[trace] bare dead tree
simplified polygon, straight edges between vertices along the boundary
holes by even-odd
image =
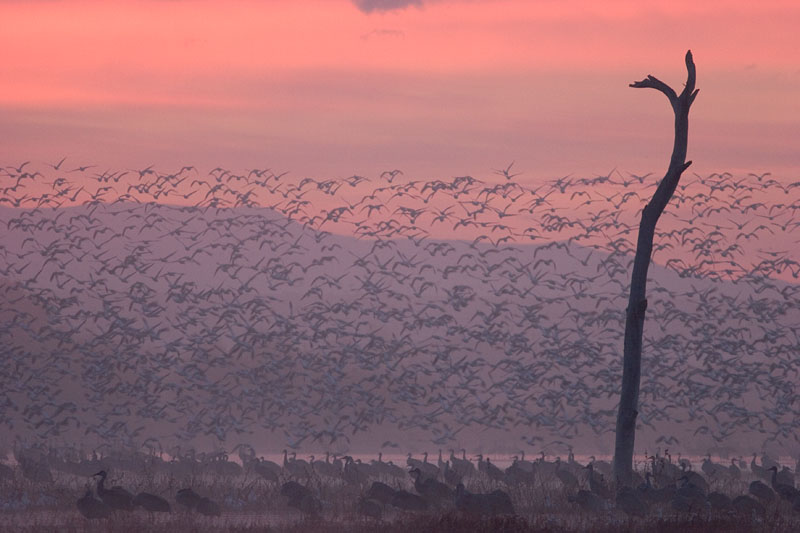
[[[634,262],[626,318],[622,383],[616,430],[614,469],[617,486],[630,486],[632,477],[632,467],[640,385],[643,329],[647,305],[646,292],[647,274],[651,258],[656,224],[678,185],[682,173],[691,165],[691,161],[686,162],[688,138],[688,118],[689,110],[698,92],[695,88],[696,72],[691,51],[687,51],[685,58],[688,75],[684,89],[679,95],[668,85],[651,75],[643,80],[629,85],[635,88],[653,88],[667,95],[675,115],[675,134],[673,151],[668,169],[649,203],[645,205],[642,213]]]

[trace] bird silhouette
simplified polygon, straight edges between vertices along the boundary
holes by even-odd
[[[102,470],[93,475],[100,478],[97,483],[96,490],[98,496],[102,502],[112,510],[130,511],[134,510],[133,495],[121,486],[114,486],[107,489],[105,485],[107,474],[106,470]]]
[[[164,512],[168,513],[171,512],[171,507],[168,501],[161,497],[147,492],[140,492],[133,498],[132,503],[134,507],[141,507],[152,513],[159,512]]]
[[[95,497],[91,487],[87,485],[85,494],[76,501],[76,507],[83,516],[88,519],[101,519],[109,517],[113,510],[105,503]]]

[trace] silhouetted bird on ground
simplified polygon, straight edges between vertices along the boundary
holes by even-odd
[[[385,505],[389,504],[390,505],[397,491],[388,485],[379,481],[374,481],[365,494],[365,498],[378,501]]]
[[[198,504],[202,498],[195,492],[190,488],[185,488],[177,491],[175,498],[175,501],[180,505],[184,507],[188,510],[196,510]]]
[[[76,501],[76,506],[81,514],[88,519],[99,519],[106,518],[111,515],[112,509],[102,501],[95,497],[91,488],[87,485],[85,495]]]
[[[766,510],[763,504],[754,498],[747,495],[740,495],[732,500],[732,505],[736,512],[744,515],[751,519],[755,517],[763,518],[766,514]]]
[[[466,450],[462,448],[462,458],[457,458],[455,455],[454,450],[450,449],[450,463],[454,471],[463,477],[467,477],[475,473],[476,469],[474,464],[466,458]]]
[[[731,498],[724,494],[720,492],[714,492],[708,493],[707,500],[712,509],[719,511],[726,511],[732,509],[732,502]]]
[[[605,500],[609,500],[612,496],[611,489],[606,485],[602,475],[594,473],[594,463],[589,463],[585,468],[588,472],[588,480],[590,491],[599,496]]]
[[[483,454],[478,454],[478,470],[488,476],[491,480],[498,481],[502,481],[504,478],[504,472],[495,465],[491,463],[490,459],[487,456],[484,460]]]
[[[501,490],[496,490],[490,493],[472,493],[466,490],[464,484],[457,484],[455,495],[455,504],[457,509],[465,513],[488,516],[503,515],[514,515],[515,513],[513,505],[508,494]]]
[[[315,516],[319,514],[322,508],[321,503],[310,489],[294,481],[289,481],[281,486],[281,495],[287,498],[287,505],[300,511],[306,515]]]
[[[757,464],[756,461],[757,453],[754,452],[751,459],[750,468],[751,472],[756,476],[765,480],[768,481],[770,474],[768,469],[764,467]]]
[[[171,512],[171,507],[168,501],[161,497],[147,492],[140,492],[134,497],[132,502],[135,507],[141,507],[152,513],[157,512]]]
[[[197,503],[196,510],[201,514],[205,516],[221,516],[222,512],[219,504],[206,497],[201,497]]]
[[[114,510],[132,511],[134,509],[133,502],[133,495],[125,489],[119,486],[114,486],[109,489],[105,489],[105,483],[107,476],[107,472],[103,470],[94,475],[101,478],[97,484],[97,495],[107,506]]]
[[[276,463],[270,461],[264,462],[256,460],[253,466],[253,470],[265,480],[275,483],[279,482],[280,468]],[[276,467],[272,467],[266,463],[270,463]]]
[[[397,490],[392,497],[391,505],[400,509],[410,511],[426,511],[429,507],[428,501],[420,495],[414,494],[404,490]]]
[[[362,497],[358,500],[357,508],[357,512],[362,515],[378,520],[382,519],[383,510],[382,503],[376,500]]]
[[[571,492],[574,492],[578,487],[578,481],[575,475],[574,475],[563,467],[559,457],[556,462],[556,466],[555,473],[556,477],[560,480],[564,487]]]
[[[642,517],[646,515],[648,510],[648,504],[637,491],[629,487],[624,487],[618,491],[616,498],[616,507],[630,516]]]
[[[800,491],[791,485],[784,483],[780,483],[777,479],[778,467],[773,466],[768,469],[772,472],[771,482],[772,488],[780,497],[780,498],[793,504],[797,501],[800,501]]]
[[[749,493],[757,498],[764,503],[767,504],[771,503],[775,499],[775,494],[773,490],[761,481],[757,480],[750,483],[749,488]]]
[[[221,507],[217,503],[206,497],[202,497],[190,488],[179,489],[176,495],[175,499],[178,504],[183,506],[190,510],[195,510],[205,516],[221,516]]]
[[[432,503],[439,504],[452,500],[453,496],[453,491],[446,485],[432,478],[422,479],[422,473],[419,468],[412,468],[409,473],[414,479],[414,486],[416,491],[422,496]]]
[[[576,494],[567,496],[568,501],[572,503],[577,503],[583,510],[594,513],[604,511],[608,509],[608,502],[593,492],[581,489]]]

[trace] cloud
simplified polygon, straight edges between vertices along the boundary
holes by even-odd
[[[352,0],[358,9],[365,13],[370,13],[376,11],[389,11],[393,10],[404,9],[409,6],[422,6],[424,0]]]
[[[368,33],[361,35],[361,39],[367,40],[373,38],[404,38],[405,34],[402,30],[386,29],[375,29]]]

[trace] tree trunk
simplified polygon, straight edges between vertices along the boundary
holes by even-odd
[[[654,88],[665,94],[671,103],[675,116],[675,135],[673,151],[668,169],[651,200],[644,208],[641,217],[626,318],[622,383],[616,430],[614,469],[617,487],[631,485],[634,445],[640,383],[643,328],[647,305],[646,294],[647,274],[651,257],[656,224],[678,185],[681,175],[692,163],[686,161],[688,138],[688,116],[690,107],[698,92],[695,88],[696,73],[691,51],[687,51],[685,59],[688,75],[685,87],[680,95],[652,75],[643,80],[629,85],[635,88]]]

